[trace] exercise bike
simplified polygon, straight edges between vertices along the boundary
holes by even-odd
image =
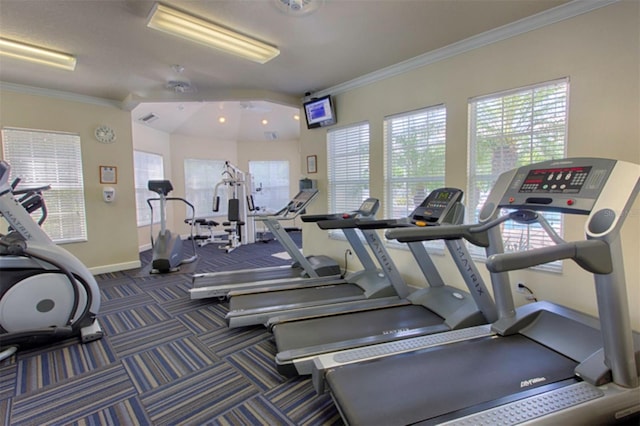
[[[103,333],[96,318],[100,305],[100,295],[99,288],[91,272],[72,254],[55,244],[40,226],[48,216],[43,193],[49,186],[20,190],[16,189],[19,179],[9,184],[10,164],[0,160],[0,214],[9,225],[8,234],[0,234],[0,360],[10,357],[20,348],[34,346],[79,335],[83,343],[101,339]],[[42,214],[36,222],[30,214],[39,210]]]
[[[161,273],[174,272],[179,270],[181,265],[194,262],[198,258],[193,231],[195,220],[195,207],[185,199],[178,197],[166,197],[173,190],[173,186],[169,180],[150,180],[148,183],[148,189],[159,194],[159,198],[151,198],[146,200],[151,210],[151,221],[150,230],[152,250],[151,274]],[[192,243],[193,255],[187,258],[184,257],[182,240],[179,234],[175,234],[166,228],[166,202],[172,200],[182,201],[191,208],[192,214],[190,221],[190,239]],[[160,205],[160,224],[161,228],[156,238],[153,237],[153,206],[152,201],[159,201]]]

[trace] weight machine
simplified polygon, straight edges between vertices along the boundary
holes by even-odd
[[[255,225],[253,219],[249,217],[249,212],[255,210],[251,193],[251,176],[230,163],[226,161],[222,175],[223,179],[214,187],[213,211],[217,213],[220,209],[220,203],[221,197],[219,192],[222,187],[226,189],[228,207],[227,218],[229,219],[221,224],[226,227],[224,230],[228,235],[228,240],[227,244],[219,247],[228,253],[243,244],[255,243]]]

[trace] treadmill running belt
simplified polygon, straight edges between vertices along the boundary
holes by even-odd
[[[364,292],[358,285],[349,283],[326,286],[318,286],[306,288],[299,288],[241,295],[231,297],[230,302],[230,311],[240,311],[254,309],[276,307],[282,306],[283,307],[299,304],[319,304],[334,299],[363,296]]]
[[[419,305],[400,306],[349,313],[279,324],[274,327],[273,331],[277,347],[279,352],[298,349],[368,337],[394,333],[403,330],[408,330],[442,324],[443,319],[426,308]]]
[[[486,338],[452,344],[410,354],[396,356],[360,364],[354,364],[327,371],[327,382],[342,413],[350,424],[359,425],[383,424],[387,425],[410,424],[436,417],[527,390],[574,377],[574,369],[577,363],[520,335]]]

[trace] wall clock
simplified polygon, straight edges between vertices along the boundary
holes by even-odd
[[[101,125],[95,129],[95,137],[99,142],[104,143],[113,143],[116,139],[116,135],[114,130],[109,127],[105,125]]]

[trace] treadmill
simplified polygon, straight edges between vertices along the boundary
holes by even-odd
[[[326,312],[313,318],[284,321],[274,324],[272,328],[277,347],[276,364],[279,372],[287,376],[312,374],[314,359],[321,354],[345,349],[366,347],[377,343],[397,341],[414,336],[425,336],[452,330],[456,330],[491,322],[497,320],[497,313],[492,299],[462,240],[458,238],[444,241],[467,287],[468,292],[446,285],[421,241],[409,243],[409,247],[429,286],[414,291],[401,300],[385,306],[364,306],[360,309],[350,309],[334,313]],[[381,220],[356,221],[359,228],[366,232],[381,229],[397,228],[401,229],[428,228],[437,228],[444,223],[461,223],[464,212],[461,201],[463,194],[461,190],[454,188],[440,188],[432,191],[406,220],[385,219]]]
[[[367,243],[377,262],[373,261],[356,230],[356,221],[371,222],[379,206],[379,200],[369,197],[356,212],[341,214],[307,215],[301,217],[303,221],[316,223],[321,228],[327,230],[341,230],[344,234],[364,268],[363,270],[349,274],[341,280],[313,282],[303,286],[280,286],[274,287],[266,286],[252,290],[229,292],[229,311],[226,317],[228,325],[232,328],[251,325],[263,324],[269,327],[275,322],[312,315],[324,314],[336,309],[342,310],[355,306],[384,306],[398,301],[410,293],[410,289],[405,283],[380,238],[374,230],[362,231]]]
[[[356,363],[330,364],[317,360],[317,371],[324,370],[326,383],[345,422],[349,424],[516,424],[530,422],[549,424],[606,424],[624,420],[640,412],[640,388],[639,384],[640,336],[631,330],[620,231],[640,188],[640,166],[628,162],[595,158],[571,158],[537,163],[501,174],[480,214],[480,224],[423,229],[402,229],[389,231],[386,236],[402,241],[428,240],[461,236],[489,248],[487,266],[491,273],[500,315],[489,336],[456,339],[419,350],[386,357],[373,355]],[[515,308],[506,271],[525,268],[562,259],[571,259],[594,277],[599,319],[546,301]],[[498,238],[500,225],[508,221],[540,225],[557,245],[506,254],[502,253],[502,239]],[[564,242],[537,211],[587,215],[584,240]],[[499,208],[517,209],[498,218]],[[353,354],[341,353],[339,359],[354,358]],[[372,348],[382,354],[385,347]]]
[[[329,257],[322,255],[305,257],[289,235],[282,222],[292,220],[298,217],[318,194],[318,189],[302,189],[284,208],[272,215],[254,215],[254,220],[262,221],[272,234],[281,244],[293,260],[293,264],[273,267],[254,268],[231,271],[201,273],[192,275],[192,282],[193,288],[189,289],[191,299],[199,299],[213,297],[224,298],[233,290],[237,290],[279,285],[287,286],[298,285],[304,282],[326,282],[331,279],[339,280],[341,271],[337,262]]]

